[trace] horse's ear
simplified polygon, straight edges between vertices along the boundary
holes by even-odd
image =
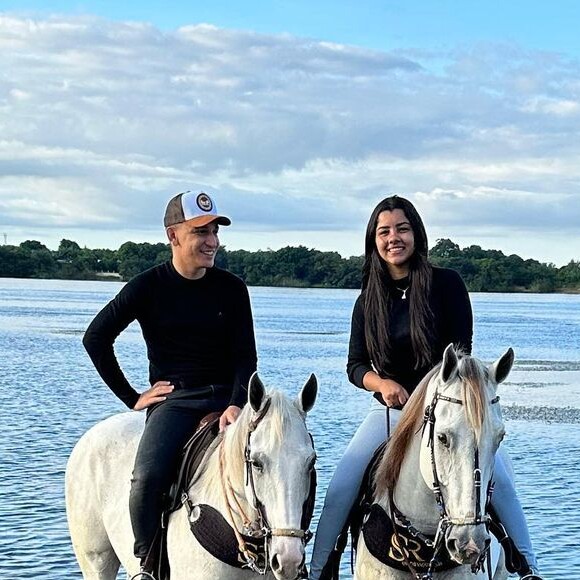
[[[447,383],[453,374],[456,370],[458,365],[458,358],[452,343],[450,343],[446,348],[444,352],[443,357],[440,373],[440,377],[443,383]]]
[[[311,410],[314,405],[317,396],[318,388],[317,380],[315,375],[311,374],[309,378],[302,388],[295,402],[295,404],[302,413],[306,414]]]
[[[490,378],[497,384],[503,382],[509,374],[513,365],[515,356],[513,349],[510,347],[499,359],[489,366]]]
[[[259,411],[265,399],[266,390],[261,380],[258,375],[256,370],[252,375],[249,382],[248,389],[248,401],[250,405],[255,412]]]

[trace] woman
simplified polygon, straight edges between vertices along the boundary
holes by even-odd
[[[471,307],[465,284],[455,271],[432,266],[428,260],[427,236],[421,219],[414,206],[404,198],[392,196],[380,202],[371,215],[366,232],[362,292],[355,304],[353,312],[347,369],[348,378],[355,386],[373,392],[374,401],[367,416],[355,434],[338,465],[329,485],[317,530],[311,565],[310,580],[319,580],[356,497],[366,467],[376,449],[386,438],[385,405],[389,407],[391,427],[397,423],[403,406],[424,375],[441,360],[445,347],[451,342],[470,354],[472,345],[473,323]],[[528,580],[537,579],[537,565],[522,509],[502,460],[498,456],[495,469],[496,484],[492,503],[521,554],[525,557],[530,566],[522,576]]]

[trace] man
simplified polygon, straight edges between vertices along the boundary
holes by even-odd
[[[257,362],[252,316],[247,288],[238,277],[213,265],[219,246],[218,231],[220,225],[230,226],[230,219],[218,214],[214,201],[205,193],[184,192],[170,199],[165,213],[164,224],[172,253],[171,261],[145,271],[129,281],[114,299],[99,312],[85,333],[83,344],[102,379],[131,410],[147,410],[145,427],[136,456],[130,495],[130,514],[135,540],[134,551],[145,573],[151,572],[147,559],[160,519],[163,506],[162,495],[169,487],[183,447],[201,418],[210,412],[221,411],[220,430],[235,421],[247,397],[247,384]],[[139,394],[128,382],[117,361],[113,347],[116,337],[134,320],[139,321],[147,347],[150,387]]]

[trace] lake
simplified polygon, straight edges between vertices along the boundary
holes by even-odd
[[[0,279],[1,432],[5,439],[1,447],[0,476],[0,579],[49,578],[59,580],[82,578],[69,541],[63,497],[63,481],[67,457],[80,435],[97,421],[126,409],[100,380],[83,349],[80,338],[93,316],[123,285],[117,282],[100,282]],[[534,544],[545,576],[554,580],[580,576],[580,552],[576,546],[580,527],[580,426],[580,295],[484,294],[471,294],[475,317],[474,354],[487,361],[494,360],[511,345],[516,353],[516,365],[507,382],[499,387],[508,433],[505,443],[514,463],[519,495],[527,515]],[[260,373],[265,384],[296,394],[311,372],[317,373],[321,394],[308,420],[317,447],[319,483],[315,521],[321,508],[324,491],[335,463],[370,405],[369,395],[347,383],[345,369],[351,311],[358,292],[350,290],[251,288],[258,348]],[[116,351],[129,380],[139,389],[147,385],[147,362],[139,326],[133,325],[117,340]],[[345,558],[345,578],[350,578]]]

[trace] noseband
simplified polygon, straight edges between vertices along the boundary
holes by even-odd
[[[440,400],[459,405],[464,405],[462,400],[445,396],[436,391],[431,402],[425,409],[422,425],[422,433],[428,428],[428,441],[433,479],[432,486],[439,512],[439,521],[434,540],[430,540],[414,527],[408,519],[396,508],[392,490],[390,494],[391,511],[409,532],[413,536],[420,538],[424,543],[433,549],[433,555],[426,573],[419,576],[405,556],[405,563],[417,580],[432,580],[438,553],[443,549],[445,537],[449,529],[453,526],[466,526],[489,525],[490,519],[487,510],[493,491],[493,480],[489,482],[485,507],[482,511],[480,495],[481,489],[481,471],[479,463],[479,448],[475,447],[473,477],[475,493],[475,517],[471,519],[461,518],[453,518],[448,514],[442,492],[435,459],[435,445],[434,441],[435,429],[435,411],[437,404]],[[482,552],[476,563],[472,564],[471,569],[474,574],[483,568],[483,563],[489,552],[489,547]],[[497,396],[491,400],[489,404],[495,404],[501,399]],[[491,573],[488,560],[488,572]]]
[[[269,568],[269,559],[268,555],[269,541],[272,537],[289,537],[300,538],[305,545],[311,538],[312,534],[308,528],[312,514],[303,514],[302,523],[305,529],[287,528],[272,528],[268,521],[265,507],[258,497],[256,491],[252,467],[251,452],[251,436],[265,416],[270,407],[271,399],[267,398],[260,411],[249,424],[244,451],[245,475],[245,485],[250,487],[252,498],[252,504],[257,516],[252,520],[246,515],[231,486],[224,473],[225,461],[223,439],[220,448],[220,472],[223,495],[235,535],[238,542],[238,547],[246,562],[246,566],[254,572],[261,575],[265,575]],[[257,556],[249,550],[243,537],[242,533],[246,536],[257,539],[264,539],[264,556],[262,565],[260,566]],[[243,530],[241,534],[237,529],[233,516],[233,511],[230,499],[232,499],[243,522]]]

